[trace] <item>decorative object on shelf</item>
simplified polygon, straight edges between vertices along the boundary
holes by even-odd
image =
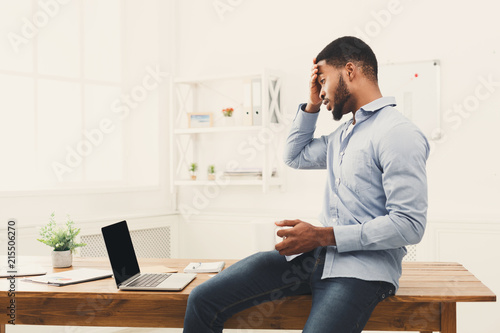
[[[222,110],[222,112],[225,118],[226,117],[232,117],[234,110],[233,108],[226,108]]]
[[[252,178],[262,179],[263,173],[263,172],[262,168],[239,168],[235,169],[228,169],[224,171],[224,177],[231,179],[235,179],[240,178],[238,179],[247,178]],[[277,173],[275,168],[274,167],[271,171],[271,178],[276,177]]]
[[[80,233],[81,229],[74,227],[74,223],[68,214],[65,227],[58,227],[54,218],[55,214],[53,211],[50,218],[49,223],[40,229],[40,236],[42,237],[37,240],[49,246],[53,247],[52,255],[52,263],[53,267],[57,268],[70,267],[72,264],[72,253],[79,247],[87,245],[83,243],[78,243],[75,241],[78,234]]]
[[[191,163],[190,166],[189,170],[191,174],[191,178],[192,180],[196,180],[197,179],[196,172],[198,168],[198,167],[197,163]]]
[[[188,124],[189,128],[205,128],[212,127],[213,123],[212,113],[188,113]]]
[[[223,116],[224,126],[234,126],[234,120],[233,115],[234,109],[230,107],[231,108],[226,108],[222,110]]]
[[[208,170],[208,180],[215,180],[215,166],[213,165],[209,165]]]

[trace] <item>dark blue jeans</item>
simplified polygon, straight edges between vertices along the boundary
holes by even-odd
[[[378,281],[366,281],[354,278],[333,278],[321,279],[324,265],[325,252],[322,247],[296,258],[289,262],[276,251],[262,252],[250,256],[236,263],[194,289],[189,296],[184,323],[184,333],[209,333],[222,332],[224,323],[229,318],[235,315],[243,327],[259,329],[259,325],[263,317],[271,316],[276,304],[281,298],[293,295],[312,294],[312,308],[303,332],[312,333],[326,333],[330,332],[341,333],[361,332],[376,305],[385,298],[394,294],[394,286],[390,283]],[[238,317],[239,311],[258,305],[258,310],[247,316]]]

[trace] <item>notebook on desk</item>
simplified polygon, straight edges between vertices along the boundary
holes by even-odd
[[[107,270],[96,269],[88,268],[80,268],[76,269],[39,276],[26,278],[23,281],[39,283],[43,283],[56,286],[63,286],[102,279],[110,277],[112,274]]]
[[[172,273],[141,273],[126,221],[122,221],[102,228],[102,232],[108,254],[109,259],[117,286],[121,290],[140,290],[179,291],[185,288],[196,276],[196,274]]]

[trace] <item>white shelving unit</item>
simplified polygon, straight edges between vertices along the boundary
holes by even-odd
[[[172,80],[170,102],[170,165],[171,189],[174,193],[179,186],[208,186],[216,184],[223,186],[238,186],[249,185],[262,186],[263,191],[267,191],[270,186],[278,186],[282,184],[283,165],[280,150],[284,132],[278,130],[282,121],[282,76],[268,70],[257,73],[211,77],[204,77]],[[217,180],[205,180],[206,171],[205,167],[215,163],[222,165],[236,165],[240,168],[262,168],[262,177],[226,177],[222,175],[224,168],[216,168]],[[248,110],[248,93],[245,97],[245,85],[255,81],[260,82],[260,91],[252,91],[252,94],[260,93],[261,111],[261,122],[257,125],[245,123],[244,113]],[[225,144],[234,140],[258,141],[258,151],[251,155],[260,155],[249,165],[237,161],[242,159],[241,149],[227,148]],[[211,127],[197,128],[190,128],[187,122],[189,113],[206,113],[211,112],[214,122]],[[226,107],[233,107],[235,124],[231,125],[224,125],[221,110]],[[197,180],[191,180],[188,173],[189,165],[194,162],[199,166]],[[207,151],[216,149],[216,161],[206,159]]]

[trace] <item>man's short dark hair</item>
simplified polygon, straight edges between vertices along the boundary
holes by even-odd
[[[317,55],[316,60],[317,63],[323,60],[328,64],[337,68],[345,66],[349,61],[360,67],[364,75],[369,79],[376,82],[378,81],[378,66],[376,56],[372,50],[365,42],[358,38],[350,36],[342,37],[335,40],[328,45]]]

